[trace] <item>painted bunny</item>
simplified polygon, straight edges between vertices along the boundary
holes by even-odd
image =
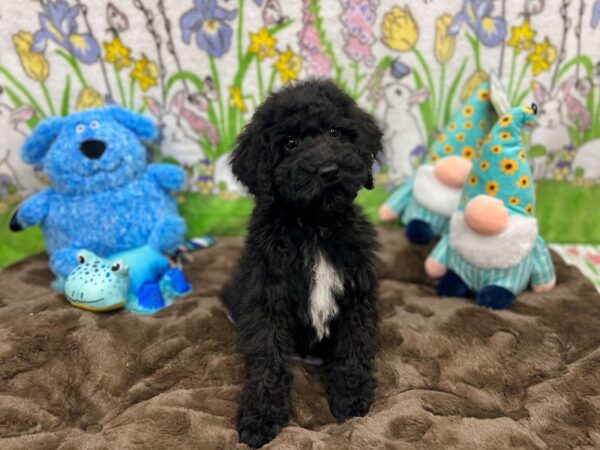
[[[549,91],[542,85],[538,82],[535,82],[533,88],[534,96],[539,108],[537,125],[532,131],[530,144],[532,148],[539,145],[545,149],[545,154],[539,155],[533,155],[531,159],[533,174],[534,178],[545,178],[552,175],[552,162],[555,158],[557,153],[567,148],[571,145],[571,138],[569,130],[569,126],[565,119],[565,106],[564,99],[557,94],[551,95]]]
[[[234,193],[240,195],[246,195],[248,190],[241,184],[233,174],[230,162],[232,153],[230,152],[220,156],[215,162],[214,175],[214,189],[215,193],[221,192],[223,186],[226,192]]]
[[[0,128],[3,132],[3,138],[0,144],[0,174],[8,175],[15,184],[18,192],[21,196],[26,196],[43,187],[43,185],[39,178],[35,175],[35,169],[22,161],[18,150],[28,133],[25,122],[33,117],[34,113],[33,109],[28,105],[13,109],[4,104],[0,103]]]
[[[398,186],[413,174],[414,170],[411,158],[411,152],[416,148],[423,145],[426,141],[424,133],[419,122],[415,107],[424,102],[429,97],[429,91],[425,89],[413,90],[401,82],[393,82],[386,85],[384,89],[385,107],[384,120],[386,124],[384,139],[384,146],[388,163],[388,172],[391,182]]]
[[[162,123],[162,154],[166,157],[171,157],[183,165],[187,166],[195,164],[205,157],[199,139],[203,136],[213,145],[218,145],[219,139],[216,128],[202,115],[208,108],[208,100],[201,94],[187,94],[182,90],[176,93],[171,100],[167,109],[162,108],[159,102],[153,98],[145,98],[151,113]]]
[[[580,178],[589,183],[600,183],[600,138],[598,138],[587,142],[578,148],[572,164],[571,173],[571,177],[574,179]]]

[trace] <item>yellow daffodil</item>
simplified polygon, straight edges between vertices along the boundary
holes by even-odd
[[[100,107],[104,104],[102,97],[99,92],[94,89],[90,87],[84,87],[80,92],[77,97],[76,102],[76,110],[79,111],[86,109]]]
[[[238,87],[232,86],[229,88],[230,98],[230,103],[229,101],[230,106],[237,108],[240,112],[246,112],[247,108],[242,96],[241,89]]]
[[[529,50],[533,43],[533,39],[536,33],[537,32],[530,28],[530,24],[529,20],[525,20],[521,26],[517,27],[511,27],[511,35],[508,41],[507,40],[507,45],[513,48],[516,54],[518,54],[523,50]]]
[[[282,83],[286,83],[291,80],[297,79],[298,74],[302,67],[302,62],[300,57],[292,51],[289,45],[285,52],[279,52],[279,56],[277,60],[273,65],[274,68],[280,72],[280,78]]]
[[[419,34],[418,27],[408,7],[402,8],[398,6],[394,6],[391,10],[384,15],[383,21],[381,27],[383,36],[382,40],[385,45],[394,50],[405,52],[411,50],[416,43]]]
[[[548,71],[555,60],[557,55],[555,47],[550,43],[547,36],[541,44],[534,44],[534,47],[531,53],[527,56],[528,61],[532,63],[532,71],[534,76],[536,76],[543,71]]]
[[[158,66],[153,62],[148,60],[147,55],[143,54],[139,60],[134,62],[134,67],[130,74],[130,77],[139,83],[143,92],[147,91],[151,87],[157,84],[157,78],[159,74]]]
[[[269,58],[275,56],[275,47],[276,41],[270,34],[266,27],[262,27],[257,33],[249,33],[250,37],[250,43],[248,50],[250,53],[255,54],[258,60],[261,61],[265,58]]]
[[[33,36],[30,32],[20,31],[12,36],[12,40],[26,75],[31,79],[35,81],[42,82],[48,77],[49,71],[49,67],[48,62],[42,53],[31,52],[31,48],[33,41]]]
[[[449,14],[444,14],[436,19],[436,30],[434,52],[435,50],[435,57],[439,64],[444,65],[451,59],[455,51],[456,37],[448,34],[448,29],[452,22],[452,16]]]
[[[121,41],[119,37],[115,35],[112,42],[105,42],[103,43],[105,50],[105,60],[109,63],[113,64],[116,70],[120,70],[124,67],[128,67],[131,65],[130,54],[130,49],[124,46]]]

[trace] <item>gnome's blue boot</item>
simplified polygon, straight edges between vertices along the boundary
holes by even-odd
[[[486,286],[477,293],[476,298],[476,303],[481,306],[488,307],[494,309],[505,309],[509,307],[515,298],[514,294],[505,288],[491,285],[492,286]]]
[[[464,282],[456,273],[449,269],[444,276],[439,280],[436,291],[438,296],[447,297],[466,297],[469,292],[469,288]]]
[[[410,242],[414,244],[421,245],[427,244],[433,237],[433,232],[430,225],[428,223],[418,219],[414,219],[409,222],[406,226],[405,231],[407,237]]]

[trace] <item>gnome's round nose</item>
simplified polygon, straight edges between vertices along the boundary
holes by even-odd
[[[455,188],[462,188],[466,181],[472,166],[472,163],[466,159],[458,156],[449,156],[438,161],[435,165],[434,170],[434,174],[440,182],[447,186]]]
[[[480,234],[489,236],[499,234],[507,228],[509,221],[509,214],[507,209],[501,200],[488,195],[478,195],[469,201],[464,208],[464,216],[466,224],[474,231]]]

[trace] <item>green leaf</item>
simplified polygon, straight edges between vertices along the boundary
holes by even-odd
[[[578,64],[583,65],[586,71],[586,75],[589,76],[591,75],[594,67],[593,63],[589,57],[585,55],[580,55],[573,58],[563,65],[559,71],[557,77],[557,82],[565,75],[570,68]]]
[[[448,124],[450,120],[452,104],[454,97],[465,70],[469,59],[465,57],[461,65],[459,70],[455,76],[451,84],[447,97],[444,110],[444,124]]]
[[[69,112],[70,95],[71,89],[70,75],[67,75],[67,76],[61,102],[61,108],[60,112],[61,116],[66,116]]]
[[[200,92],[204,89],[204,82],[199,76],[192,72],[188,71],[181,71],[175,73],[168,78],[165,87],[165,95],[167,97],[173,86],[176,82],[185,80],[191,82],[194,86],[197,91]]]
[[[28,99],[29,103],[36,111],[40,118],[44,118],[47,116],[38,103],[33,97],[29,90],[12,75],[7,69],[0,65],[0,73],[4,75],[15,87],[18,90]]]
[[[56,49],[55,53],[64,59],[71,67],[73,69],[81,84],[83,88],[87,87],[87,83],[84,77],[80,67],[77,61],[77,59],[70,54],[60,49]]]
[[[419,105],[422,118],[425,129],[427,136],[427,141],[426,146],[429,147],[430,141],[431,130],[433,130],[433,120],[430,107],[429,102],[424,102]],[[424,84],[420,74],[415,68],[412,71],[415,81],[415,85],[417,89],[424,87]]]

